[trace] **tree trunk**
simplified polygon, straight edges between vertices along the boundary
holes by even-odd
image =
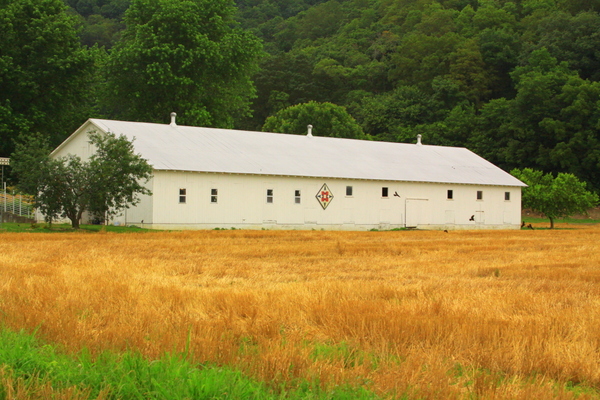
[[[77,228],[78,230],[80,226],[80,222],[82,218],[82,216],[85,210],[82,206],[77,213]]]
[[[67,213],[67,217],[71,220],[72,228],[75,229],[79,229],[80,225],[80,221],[81,215],[79,212],[75,211]]]
[[[550,222],[550,229],[554,229],[554,218],[550,217],[549,216]]]

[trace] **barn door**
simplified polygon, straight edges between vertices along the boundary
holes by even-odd
[[[418,225],[429,224],[429,217],[427,207],[428,203],[428,199],[406,199],[406,228],[416,228]]]
[[[485,224],[485,215],[484,211],[476,211],[475,216],[475,222],[478,224]]]

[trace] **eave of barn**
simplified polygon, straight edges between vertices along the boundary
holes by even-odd
[[[220,175],[242,176],[276,177],[316,179],[321,179],[332,180],[376,182],[413,183],[435,184],[444,185],[473,186],[504,187],[509,187],[520,188],[524,185],[508,185],[481,183],[462,183],[438,181],[413,181],[405,180],[383,179],[350,178],[341,177],[321,176],[288,175],[272,174],[250,174],[227,172],[201,171],[166,169],[154,169],[154,171],[167,172],[179,172],[193,174]]]

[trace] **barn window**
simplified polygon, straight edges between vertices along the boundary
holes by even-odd
[[[388,187],[382,187],[382,196],[383,198],[387,198],[388,196]]]
[[[267,195],[266,199],[267,203],[273,203],[273,189],[267,189]]]
[[[213,189],[215,188],[211,189],[211,197],[210,199],[211,203],[218,203],[218,189]]]
[[[301,191],[299,190],[295,190],[295,199],[294,197],[295,204],[301,204]]]
[[[453,198],[453,190],[447,190],[447,198],[448,200],[452,200]]]
[[[505,196],[503,197],[505,197],[505,201],[510,201],[510,192],[505,192]]]
[[[483,192],[481,191],[477,191],[477,200],[482,200],[483,198]]]
[[[184,188],[180,188],[179,191],[179,203],[186,203],[186,189]]]
[[[351,186],[346,186],[346,196],[352,196],[353,194],[353,187]]]

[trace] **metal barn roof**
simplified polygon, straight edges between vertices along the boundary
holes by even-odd
[[[148,160],[155,170],[166,170],[245,174],[395,181],[424,182],[509,186],[525,186],[522,182],[469,150],[464,148],[409,144],[273,133],[134,122],[89,119],[91,123],[103,131],[125,136],[134,143],[135,150]]]

